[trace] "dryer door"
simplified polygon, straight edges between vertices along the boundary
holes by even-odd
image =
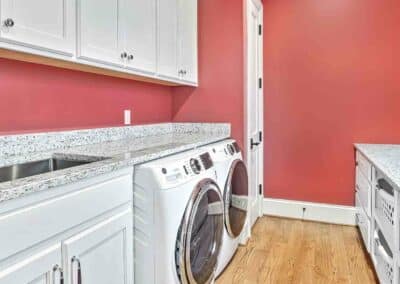
[[[198,284],[209,283],[213,280],[222,239],[223,227],[223,203],[218,186],[214,181],[207,179],[200,182],[195,189],[187,206],[178,234],[176,246],[176,253],[175,257],[178,275],[182,283]]]
[[[248,206],[248,179],[247,168],[242,160],[237,159],[233,161],[228,176],[225,187],[224,196],[224,206],[225,224],[228,234],[233,238],[237,238],[241,233],[244,227],[246,221]]]

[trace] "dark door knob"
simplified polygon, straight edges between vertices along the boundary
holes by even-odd
[[[8,27],[12,27],[14,26],[14,22],[13,19],[9,18],[4,21],[4,26]]]

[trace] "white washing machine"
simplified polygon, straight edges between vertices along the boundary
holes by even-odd
[[[228,139],[217,143],[212,144],[202,148],[210,153],[212,159],[216,170],[217,182],[224,200],[224,223],[225,223],[220,253],[218,259],[216,273],[218,277],[228,264],[238,248],[240,235],[244,229],[247,218],[248,204],[248,178],[247,169],[243,161],[241,151],[236,141],[232,139]]]
[[[134,187],[134,236],[135,284],[184,283],[197,284],[210,283],[214,281],[224,224],[223,217],[223,201],[217,184],[215,170],[209,153],[203,150],[194,150],[143,164],[135,168]]]

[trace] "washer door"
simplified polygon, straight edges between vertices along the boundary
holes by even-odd
[[[233,238],[237,238],[241,233],[244,227],[246,221],[248,208],[248,179],[247,168],[242,160],[237,159],[233,161],[228,176],[225,187],[224,196],[224,206],[225,224],[228,234]]]
[[[209,283],[214,279],[214,274],[217,264],[217,260],[221,245],[223,229],[223,203],[218,186],[214,181],[207,179],[200,182],[196,187],[187,206],[178,234],[176,246],[176,253],[175,257],[178,275],[182,283],[198,284]]]

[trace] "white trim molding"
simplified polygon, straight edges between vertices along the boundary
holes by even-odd
[[[267,215],[298,219],[328,223],[356,226],[356,208],[352,206],[333,205],[329,204],[316,203],[299,201],[295,201],[279,199],[264,198],[263,205],[263,214]]]

